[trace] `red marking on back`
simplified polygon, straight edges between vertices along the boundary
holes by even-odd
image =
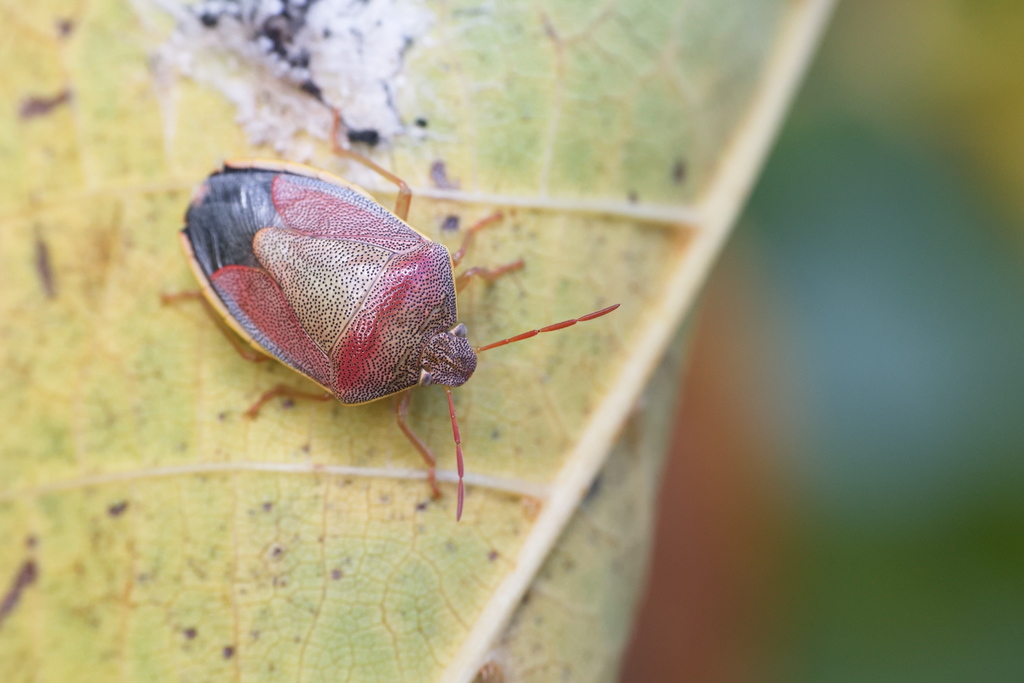
[[[374,245],[397,252],[408,250],[424,242],[424,238],[381,209],[379,214],[373,211],[371,201],[352,191],[352,201],[346,201],[323,190],[293,181],[288,175],[277,175],[272,182],[272,202],[288,228],[309,236],[352,240]]]
[[[393,258],[388,264],[332,353],[339,396],[346,402],[361,402],[396,392],[414,385],[418,379],[420,354],[429,334],[426,329],[444,299],[446,289],[436,282],[436,254],[432,253],[439,246],[432,244],[426,248]]]
[[[260,334],[277,347],[266,349],[284,362],[330,388],[332,379],[329,360],[304,331],[279,286],[266,272],[246,266],[230,265],[219,269],[209,278],[217,292],[228,305],[234,304],[250,320],[248,325],[245,320],[237,320],[258,342]]]
[[[337,382],[339,387],[356,387],[372,377],[372,366],[378,357],[383,338],[387,334],[395,315],[404,309],[407,295],[413,288],[413,280],[399,280],[386,286],[375,298],[366,302],[363,310],[353,321],[343,340],[344,351],[342,356],[344,362],[338,365]]]

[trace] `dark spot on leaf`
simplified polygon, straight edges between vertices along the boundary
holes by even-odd
[[[500,437],[500,430],[496,428],[491,431],[490,438],[493,440],[498,440]]]
[[[185,628],[182,633],[187,640],[192,640],[196,638],[197,634],[197,629],[193,627]]]
[[[117,517],[123,514],[127,510],[129,503],[125,500],[109,505],[107,509],[108,515],[112,517]]]
[[[222,655],[224,659],[230,659],[233,657],[235,650],[234,646],[229,645],[222,648]]]
[[[333,569],[331,573],[331,578],[336,581],[339,580],[343,577],[343,572],[339,569]]]
[[[428,127],[428,119],[421,117],[417,117],[414,122],[417,127],[424,128]]]
[[[273,507],[273,503],[269,501],[265,501],[261,506],[263,511],[267,512],[271,511]]]
[[[36,582],[38,575],[38,570],[34,560],[26,560],[12,579],[10,586],[0,602],[0,626],[17,606],[24,590]]]
[[[380,142],[380,136],[378,131],[374,129],[366,129],[362,130],[349,130],[347,133],[347,139],[352,143],[363,143],[372,147],[376,145]]]
[[[492,562],[496,560],[499,556],[499,553],[495,550],[491,550],[488,554],[488,560]]]
[[[455,544],[451,541],[449,541],[445,543],[445,547],[446,551],[453,553],[456,552],[457,548]]]
[[[288,409],[293,408],[295,404],[293,399],[289,398],[282,399],[281,405],[283,409]]]
[[[30,548],[35,548],[38,544],[38,538],[34,535],[29,535],[25,541],[26,547]]]
[[[213,28],[217,26],[219,21],[219,16],[213,13],[205,12],[199,16],[200,23],[207,28]]]
[[[687,168],[685,162],[680,159],[675,161],[672,170],[672,179],[675,184],[680,184],[686,179]]]
[[[226,411],[222,411],[217,414],[217,417],[218,421],[223,421],[225,420],[227,416],[227,412]]]
[[[438,160],[432,163],[430,171],[431,178],[435,186],[441,189],[459,189],[459,182],[450,180],[447,176],[446,167],[444,161]]]
[[[42,238],[37,236],[35,244],[35,264],[37,273],[40,279],[45,296],[50,299],[56,298],[56,287],[51,264],[48,245]]]
[[[443,219],[441,226],[441,232],[455,232],[459,230],[460,222],[459,216],[452,214],[450,214]]]
[[[55,108],[70,101],[72,92],[68,89],[50,97],[31,97],[24,99],[19,109],[19,116],[24,120],[43,116],[48,114]]]
[[[55,22],[59,38],[68,38],[74,29],[74,22],[70,19],[60,19]]]
[[[556,43],[560,43],[561,39],[557,31],[550,21],[546,14],[543,17],[544,30],[547,37]]]
[[[284,549],[280,546],[275,545],[271,551],[271,555],[276,558],[281,556],[284,552]]]
[[[428,504],[430,504],[426,501],[422,501],[417,503],[415,507],[417,511],[424,511],[428,508]]]
[[[390,496],[387,494],[382,494],[379,498],[380,503],[385,504],[385,505],[390,503]]]
[[[639,197],[636,191],[632,190],[628,192],[627,197],[629,203],[634,204],[639,201]]]

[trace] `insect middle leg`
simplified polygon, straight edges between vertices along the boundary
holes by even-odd
[[[331,137],[331,143],[333,152],[338,155],[352,160],[369,168],[398,186],[398,192],[394,212],[401,220],[406,221],[407,219],[412,197],[412,193],[407,183],[397,176],[386,170],[368,158],[341,146],[338,140],[344,126],[339,109],[333,109],[333,115]]]
[[[200,290],[189,290],[170,294],[161,294],[161,301],[163,305],[170,305],[185,301],[192,301],[197,300],[202,304],[203,308],[237,353],[245,360],[257,363],[267,361],[269,357],[246,344],[224,321],[222,317],[213,308]]]
[[[251,362],[263,362],[270,358],[248,346],[223,320],[206,299],[202,292],[198,290],[188,290],[171,294],[161,294],[161,300],[164,305],[176,304],[182,301],[189,301],[198,300],[219,329],[242,358]],[[305,392],[285,385],[279,384],[262,394],[258,400],[245,411],[244,415],[250,418],[256,418],[260,410],[266,403],[278,397],[319,401],[327,401],[334,397],[329,393],[325,392],[321,393]]]
[[[453,265],[458,266],[464,257],[477,233],[485,228],[493,225],[499,222],[503,217],[502,211],[496,211],[491,214],[479,220],[466,230],[461,244],[458,250],[452,254]]]
[[[395,396],[394,411],[398,427],[417,450],[428,465],[427,475],[429,484],[432,490],[432,494],[435,499],[441,497],[441,492],[436,481],[436,459],[428,447],[412,430],[407,423],[408,411],[412,393],[411,390],[406,390]]]
[[[509,272],[523,268],[525,263],[521,258],[513,262],[491,269],[480,267],[474,267],[469,269],[456,277],[456,292],[460,291],[475,277],[480,277],[490,282]],[[453,265],[459,265],[464,257],[477,233],[487,227],[499,222],[504,216],[501,212],[497,211],[478,221],[466,230],[462,243],[459,248],[452,256]]]

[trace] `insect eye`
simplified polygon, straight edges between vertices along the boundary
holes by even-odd
[[[462,338],[467,338],[468,334],[468,331],[465,325],[460,323],[449,332],[454,336]]]

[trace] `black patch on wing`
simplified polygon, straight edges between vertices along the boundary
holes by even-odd
[[[191,242],[195,256],[208,277],[226,265],[240,265],[262,269],[253,251],[253,236],[261,229],[274,226],[283,227],[283,222],[273,205],[271,187],[275,172],[246,169],[226,169],[209,176],[199,198],[190,205],[185,217],[186,226],[184,231]]]

